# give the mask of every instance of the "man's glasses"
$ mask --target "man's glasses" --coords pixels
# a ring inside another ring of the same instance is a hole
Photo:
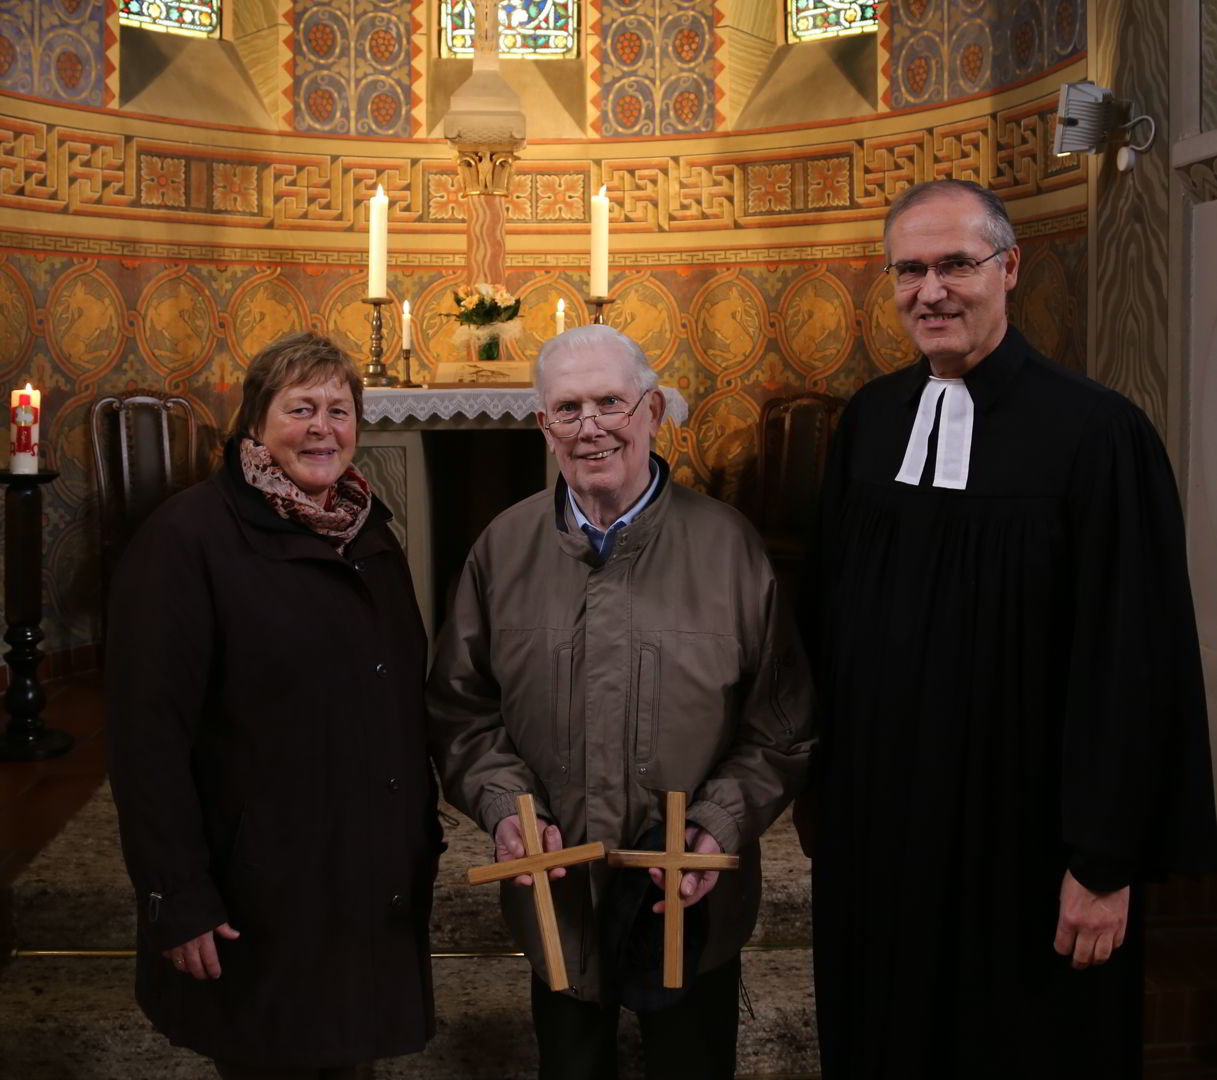
[[[961,282],[974,276],[982,265],[997,257],[1007,249],[999,248],[986,258],[979,259],[963,256],[954,256],[929,265],[913,261],[905,261],[886,265],[882,270],[893,279],[897,288],[908,289],[919,286],[923,283],[929,271],[934,270],[940,281],[947,284]]]
[[[606,431],[618,430],[626,426],[641,402],[652,390],[646,390],[630,410],[612,410],[565,419],[554,420],[544,425],[546,429],[559,438],[573,438],[581,433],[583,420],[593,420],[600,429]]]

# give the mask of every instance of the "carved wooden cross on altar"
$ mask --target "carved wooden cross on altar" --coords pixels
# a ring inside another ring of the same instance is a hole
[[[469,884],[477,885],[514,877],[521,874],[531,874],[534,901],[547,969],[548,983],[551,990],[560,991],[569,987],[548,877],[550,869],[598,860],[605,857],[604,844],[597,842],[544,853],[533,798],[528,794],[517,795],[516,803],[526,855],[522,858],[471,868],[468,872]]]
[[[658,868],[664,872],[664,962],[663,985],[668,988],[680,988],[683,984],[684,920],[679,888],[684,870],[733,870],[738,868],[739,858],[735,855],[686,852],[684,835],[685,829],[686,792],[674,791],[666,794],[665,848],[664,852],[613,850],[608,853],[607,861],[611,867]]]

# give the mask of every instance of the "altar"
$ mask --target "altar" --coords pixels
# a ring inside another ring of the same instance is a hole
[[[466,388],[364,388],[364,410],[355,462],[395,517],[390,525],[406,552],[427,636],[432,643],[447,606],[447,594],[454,586],[471,544],[495,515],[521,499],[552,485],[557,479],[556,458],[549,454],[535,417],[539,402],[531,388],[470,387]],[[688,406],[678,391],[663,386],[667,419],[679,425],[688,417]]]

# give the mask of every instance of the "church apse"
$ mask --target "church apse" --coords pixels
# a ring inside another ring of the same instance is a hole
[[[1065,4],[1041,0],[988,21],[991,35],[1031,18],[1038,44],[1031,75],[1002,66],[995,43],[974,91],[948,82],[930,102],[911,108],[892,97],[910,27],[935,35],[944,56],[961,28],[932,3],[885,4],[868,114],[822,121],[763,115],[763,86],[727,109],[733,56],[743,56],[735,4],[656,0],[639,20],[637,5],[597,0],[582,6],[581,56],[530,76],[529,87],[553,86],[553,99],[526,97],[530,144],[521,154],[505,204],[506,287],[523,298],[523,332],[508,350],[528,361],[551,331],[556,300],[564,299],[568,326],[587,320],[589,196],[605,184],[612,203],[609,321],[643,344],[663,382],[679,388],[691,407],[685,426],[663,425],[658,444],[679,480],[746,508],[756,470],[756,424],[766,400],[810,388],[846,397],[867,380],[910,359],[882,268],[881,219],[890,200],[909,183],[938,176],[974,177],[1006,195],[1023,247],[1021,282],[1012,299],[1014,318],[1043,352],[1071,366],[1085,367],[1086,171],[1080,159],[1051,157],[1056,85],[1084,73],[1085,25],[1076,23],[1068,56],[1047,47]],[[450,149],[432,133],[443,120],[426,112],[439,4],[276,0],[281,24],[259,38],[278,67],[276,128],[266,131],[126,115],[116,107],[84,111],[0,79],[0,371],[8,384],[31,377],[43,390],[51,464],[63,474],[47,493],[44,626],[50,651],[88,643],[97,637],[95,490],[86,432],[88,405],[100,394],[139,385],[185,395],[195,404],[212,455],[233,416],[244,371],[258,347],[291,330],[312,326],[366,358],[366,206],[379,183],[390,198],[389,294],[413,307],[416,379],[461,354],[452,340],[451,291],[464,277],[468,207]],[[650,78],[657,128],[642,134],[623,131],[633,107],[614,110],[634,69]],[[581,139],[536,135],[551,108],[567,130],[573,99],[586,101]],[[386,319],[386,356],[396,357],[401,333],[395,317]],[[585,81],[581,98],[564,83],[576,69]],[[747,130],[732,127],[742,114],[757,120]]]

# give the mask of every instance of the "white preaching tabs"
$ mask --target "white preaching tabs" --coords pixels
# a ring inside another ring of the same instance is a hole
[[[963,379],[946,379],[930,376],[921,398],[902,464],[895,481],[916,486],[920,484],[939,400],[942,398],[933,486],[943,488],[962,490],[966,488],[969,470],[974,414],[974,405]]]

